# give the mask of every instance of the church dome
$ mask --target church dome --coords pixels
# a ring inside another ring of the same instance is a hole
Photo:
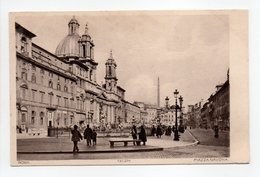
[[[79,45],[78,43],[80,39],[80,35],[78,33],[79,28],[79,24],[75,17],[74,17],[69,21],[68,26],[68,34],[59,44],[56,49],[55,54],[59,57],[78,57],[79,55]]]
[[[67,35],[59,44],[56,49],[55,54],[59,57],[72,57],[79,56],[79,46],[78,42],[80,38],[81,37],[77,34],[73,34],[75,35]]]

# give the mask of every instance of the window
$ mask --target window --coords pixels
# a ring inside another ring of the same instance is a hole
[[[57,125],[61,124],[60,123],[60,113],[58,113],[57,116]]]
[[[90,56],[91,60],[93,56],[93,48],[94,47],[90,46]]]
[[[35,120],[36,112],[34,111],[32,111],[31,122],[31,124],[35,124]]]
[[[52,105],[53,101],[53,95],[51,94],[49,94],[49,104]]]
[[[36,90],[32,90],[32,101],[35,101],[36,94]]]
[[[64,124],[66,127],[67,123],[67,114],[64,114]]]
[[[31,77],[32,83],[36,83],[36,76],[34,72]]]
[[[41,96],[41,101],[40,99],[41,103],[44,103],[44,97],[45,93],[44,92],[40,92]]]
[[[68,98],[64,98],[64,106],[67,107],[68,107]]]
[[[57,105],[60,106],[60,96],[57,96]]]
[[[24,67],[22,70],[21,77],[22,79],[27,80],[27,71]]]
[[[112,74],[111,66],[109,66],[109,71],[108,75],[111,76]]]
[[[49,77],[53,78],[53,73],[49,72]]]
[[[53,83],[50,79],[49,84],[49,88],[53,88]]]
[[[44,113],[42,111],[40,114],[40,125],[43,125],[44,123]]]
[[[23,123],[26,122],[26,116],[24,112],[22,115],[22,119],[21,120]]]
[[[86,57],[86,49],[85,45],[82,45],[83,49],[83,57]]]
[[[68,92],[68,88],[65,84],[64,89],[65,90],[63,91]]]
[[[57,85],[57,90],[61,90],[61,87],[59,83]]]
[[[73,99],[71,97],[70,101],[70,105],[72,106],[69,107],[74,108],[73,103]]]
[[[92,76],[93,72],[94,71],[90,70],[90,78],[89,76],[90,80],[91,82],[92,80]]]
[[[27,51],[27,42],[25,37],[22,37],[21,40],[21,51],[22,53]]]
[[[79,99],[77,99],[77,107],[75,108],[79,109]]]
[[[34,65],[32,65],[32,71],[36,71],[36,66]]]
[[[22,98],[25,99],[26,97],[26,89],[24,88],[22,88]]]

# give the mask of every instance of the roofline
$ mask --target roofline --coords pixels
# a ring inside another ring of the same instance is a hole
[[[24,33],[25,33],[31,38],[36,37],[36,35],[30,31],[26,29],[26,28],[19,24],[20,23],[15,22],[15,28],[18,29],[18,28],[22,29]]]

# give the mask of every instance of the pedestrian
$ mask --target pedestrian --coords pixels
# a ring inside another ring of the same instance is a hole
[[[218,125],[215,125],[214,128],[214,133],[215,133],[214,137],[217,138],[219,137],[219,129]]]
[[[137,130],[135,125],[133,125],[131,130],[131,134],[134,141],[133,140],[133,145],[137,144],[135,142],[137,139]]]
[[[82,136],[80,132],[76,129],[78,129],[78,126],[76,125],[74,125],[74,129],[72,131],[71,129],[72,136],[71,140],[72,140],[74,145],[73,149],[73,153],[78,152],[79,152],[78,143],[81,139],[82,141]]]
[[[160,125],[157,126],[156,134],[157,138],[161,138],[162,132]]]
[[[167,136],[171,136],[171,126],[168,126],[167,131]]]
[[[141,130],[139,134],[139,141],[140,139],[143,143],[144,146],[147,140],[146,133],[144,128],[142,124],[141,129]]]
[[[156,129],[154,125],[153,124],[151,132],[152,136],[155,136],[156,132]]]
[[[175,126],[173,124],[172,129],[173,134],[175,131]]]
[[[96,145],[97,135],[96,131],[95,130],[94,128],[92,134],[93,146]]]
[[[88,124],[87,127],[84,132],[84,139],[86,139],[87,145],[87,146],[91,146],[91,140],[92,134],[92,130],[89,126]]]

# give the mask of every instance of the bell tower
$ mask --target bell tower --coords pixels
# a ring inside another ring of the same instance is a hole
[[[86,24],[85,29],[85,31],[81,38],[79,42],[80,44],[80,57],[83,58],[87,59],[94,60],[94,45],[95,47],[93,40],[92,40],[90,35],[89,32],[88,28],[88,24]]]
[[[116,91],[117,81],[118,80],[116,76],[116,68],[117,66],[115,60],[113,59],[112,50],[110,51],[110,55],[105,64],[106,66],[105,84],[105,86],[106,90],[111,91]]]

